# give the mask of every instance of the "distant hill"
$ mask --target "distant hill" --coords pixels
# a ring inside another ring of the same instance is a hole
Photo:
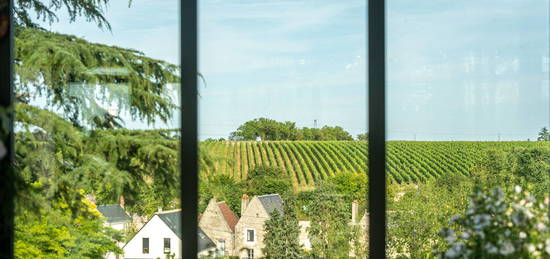
[[[201,174],[205,175],[218,174],[228,174],[238,179],[245,179],[249,171],[257,165],[266,165],[275,166],[285,169],[292,177],[297,186],[309,186],[336,173],[343,172],[367,172],[367,142],[361,141],[264,141],[260,142],[250,141],[221,141],[219,142],[202,142],[199,147],[209,155],[210,163],[202,161],[201,166]],[[550,146],[550,142],[428,142],[406,141],[389,141],[387,147],[387,168],[390,181],[396,181],[400,183],[407,183],[420,182],[446,174],[454,174],[469,175],[470,170],[483,156],[489,149],[511,149],[515,147],[525,147]]]

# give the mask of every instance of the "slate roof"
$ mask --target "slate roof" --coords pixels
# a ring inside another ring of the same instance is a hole
[[[162,221],[177,235],[180,240],[182,239],[181,211],[182,210],[178,210],[163,212],[158,212],[157,214]],[[216,247],[213,241],[205,234],[203,230],[199,226],[198,231],[198,251],[203,251],[203,250]]]
[[[108,205],[99,205],[98,204],[97,209],[103,216],[107,218],[107,222],[109,223],[118,222],[124,222],[129,221],[132,219],[130,217],[125,211],[119,204],[110,204]]]
[[[233,233],[234,231],[235,233],[235,227],[239,219],[234,213],[228,206],[225,202],[226,201],[220,201],[222,202],[218,202],[217,204],[225,220],[229,226]]]
[[[269,214],[270,214],[276,209],[278,210],[280,214],[283,214],[283,202],[280,195],[278,194],[268,194],[270,195],[265,195],[257,196],[263,206],[268,213]]]

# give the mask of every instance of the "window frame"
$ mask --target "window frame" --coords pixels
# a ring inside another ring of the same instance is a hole
[[[15,177],[13,168],[14,154],[13,111],[10,115],[8,136],[4,144],[7,152],[5,157],[0,162],[0,173],[4,180],[0,182],[0,219],[0,258],[14,258],[14,219]],[[12,106],[14,98],[13,77],[13,46],[14,41],[13,18],[13,0],[6,0],[8,5],[6,9],[2,10],[1,16],[8,16],[8,30],[4,37],[0,39],[0,59],[4,62],[0,62],[0,107],[6,108]]]
[[[142,254],[150,254],[150,238],[146,237],[143,237],[142,240]],[[147,244],[147,246],[144,245]]]
[[[165,254],[170,253],[171,253],[171,238],[163,238],[163,251]],[[168,243],[168,247],[167,245]]]
[[[252,248],[248,248],[246,249],[247,253],[247,259],[254,259],[254,249]]]
[[[255,229],[250,228],[246,228],[245,235],[244,237],[245,243],[250,244],[254,244],[256,241],[256,234]],[[252,236],[252,240],[249,240],[250,235],[248,234],[252,233],[251,238]]]
[[[186,223],[182,227],[182,246],[183,258],[197,258],[198,232],[198,163],[198,113],[197,86],[198,64],[198,39],[197,0],[182,1],[180,3],[180,31],[185,32],[180,34],[181,49],[180,53],[181,85],[181,105],[186,108],[181,111],[181,135],[180,172],[188,172],[180,175],[181,185],[182,222]],[[368,97],[369,145],[369,191],[368,195],[369,205],[369,253],[371,258],[385,258],[386,214],[386,203],[373,201],[386,200],[385,195],[386,178],[385,173],[385,0],[367,0],[368,26]],[[14,186],[13,161],[13,120],[10,120],[10,136],[6,144],[8,154],[0,163],[3,165],[0,170],[5,180],[0,182],[0,189],[5,191],[0,196],[2,213],[0,215],[0,258],[13,258],[14,206],[15,191]],[[9,107],[13,104],[13,38],[13,0],[8,0],[10,26],[7,37],[0,41],[0,59],[10,62],[0,62],[0,106]]]

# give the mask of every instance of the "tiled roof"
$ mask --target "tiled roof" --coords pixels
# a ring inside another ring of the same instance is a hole
[[[130,221],[131,219],[122,207],[118,204],[111,204],[109,205],[99,205],[98,204],[97,209],[103,216],[107,218],[107,222],[109,223],[118,222],[123,222]]]
[[[217,204],[225,220],[229,226],[233,233],[234,231],[235,233],[235,227],[239,219],[234,213],[228,206],[225,202],[226,201],[221,201],[223,202],[218,202]]]
[[[276,208],[278,211],[282,216],[283,212],[283,202],[280,195],[278,194],[268,194],[270,195],[265,195],[257,196],[263,206],[267,212],[269,214],[271,214]]]

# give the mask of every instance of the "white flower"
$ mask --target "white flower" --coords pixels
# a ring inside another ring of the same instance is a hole
[[[512,243],[509,241],[504,241],[500,249],[500,253],[503,255],[509,255],[515,252],[515,248],[514,248]]]
[[[490,254],[497,254],[498,252],[498,248],[492,244],[491,243],[487,243],[485,246],[485,250]]]
[[[525,232],[521,232],[520,231],[519,236],[521,239],[525,239],[527,236]]]
[[[461,234],[461,238],[466,239],[470,238],[470,234],[466,232],[462,232]]]
[[[540,231],[545,231],[546,229],[546,228],[545,224],[544,224],[540,222],[536,224],[536,229]]]
[[[522,190],[523,189],[519,186],[515,186],[514,189],[516,193],[520,193]]]
[[[491,219],[490,215],[484,214],[479,214],[481,215],[476,215],[473,217],[474,225],[475,223],[474,228],[477,229],[481,229],[485,227],[490,225],[490,219]]]
[[[536,250],[536,247],[532,244],[528,244],[527,246],[527,250],[532,253]]]

